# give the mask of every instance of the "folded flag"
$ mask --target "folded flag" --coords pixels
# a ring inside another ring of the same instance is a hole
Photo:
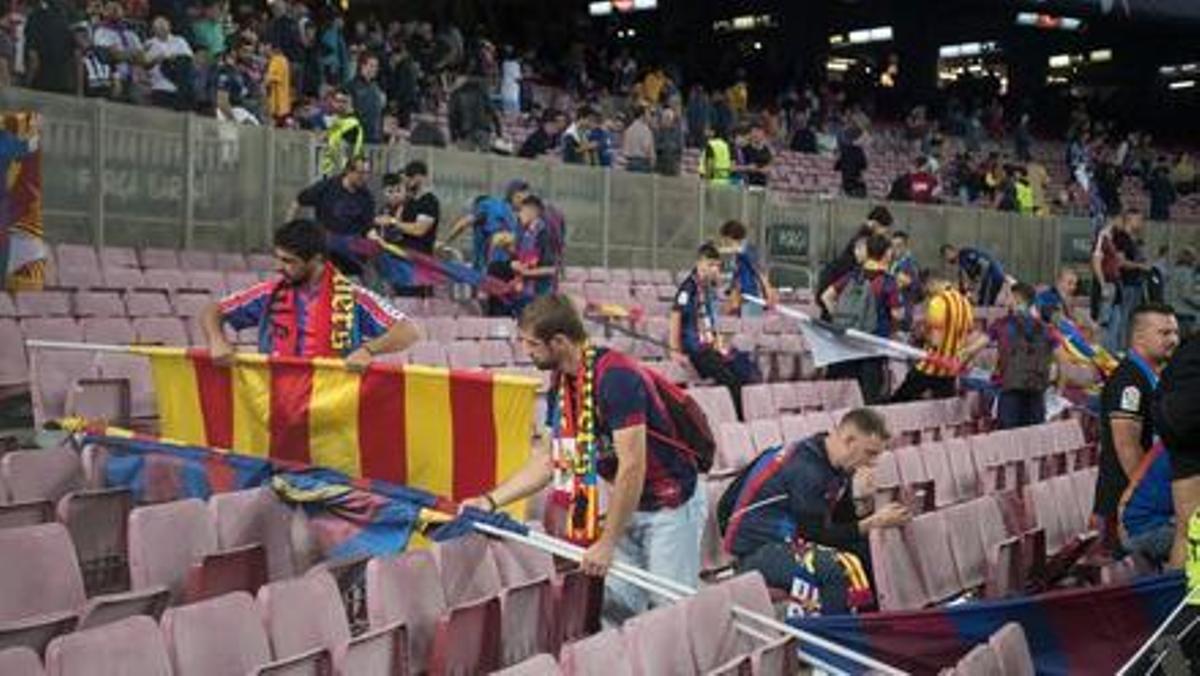
[[[489,512],[471,507],[466,507],[454,517],[441,523],[432,529],[432,539],[437,542],[443,542],[448,540],[477,532],[474,523],[481,523],[523,535],[528,533],[528,527],[503,512]]]
[[[1118,366],[1117,360],[1103,347],[1090,343],[1076,324],[1068,319],[1060,318],[1052,327],[1060,336],[1060,343],[1066,352],[1074,359],[1079,362],[1090,364],[1094,367],[1102,378],[1107,378]]]
[[[393,288],[455,284],[465,284],[489,295],[504,296],[514,295],[517,290],[513,285],[482,273],[469,265],[451,260],[444,260],[419,251],[388,242],[373,232],[367,237],[344,235],[331,235],[326,239],[329,249],[364,266],[371,265]]]
[[[292,358],[240,353],[233,367],[216,366],[203,350],[134,346],[132,352],[150,357],[162,433],[186,444],[230,449],[254,457],[330,468],[348,475],[407,485],[457,500],[486,492],[522,465],[530,448],[537,381],[509,375],[409,365],[374,364],[361,374],[348,370],[340,360]]]

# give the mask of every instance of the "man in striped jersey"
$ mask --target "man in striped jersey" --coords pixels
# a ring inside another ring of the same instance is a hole
[[[924,347],[935,356],[949,360],[956,359],[973,331],[974,317],[971,301],[946,279],[933,277],[926,284],[927,291]],[[957,369],[952,365],[924,359],[916,364],[909,372],[901,386],[892,397],[892,402],[902,402],[920,399],[929,394],[934,398],[946,398],[954,396],[956,392]]]

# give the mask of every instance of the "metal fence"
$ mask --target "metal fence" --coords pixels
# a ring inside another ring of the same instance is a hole
[[[272,227],[279,222],[298,191],[315,179],[320,137],[314,133],[244,126],[150,108],[47,94],[12,87],[0,90],[0,108],[38,111],[45,115],[43,177],[46,230],[50,241],[112,245],[183,247],[216,250],[267,250]],[[524,178],[568,216],[567,260],[574,265],[681,268],[691,263],[698,243],[714,235],[721,222],[735,217],[748,223],[771,263],[773,275],[786,284],[805,284],[816,262],[830,259],[859,225],[873,203],[852,199],[807,200],[788,194],[707,185],[694,177],[665,177],[441,149],[391,146],[368,149],[377,175],[417,158],[427,161],[446,224],[465,212],[475,195],[499,192],[510,178]],[[1047,281],[1061,264],[1087,264],[1091,233],[1087,219],[1066,217],[1036,218],[980,209],[889,204],[899,226],[910,232],[918,260],[935,263],[941,243],[977,244],[999,256],[1018,277]],[[1200,226],[1154,222],[1146,232],[1150,252],[1167,243],[1172,247],[1200,243]]]

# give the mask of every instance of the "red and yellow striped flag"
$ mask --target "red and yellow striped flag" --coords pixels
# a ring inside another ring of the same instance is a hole
[[[483,493],[519,468],[529,454],[537,381],[515,376],[409,365],[372,365],[364,374],[347,371],[340,360],[281,358],[239,353],[234,367],[217,367],[204,351],[135,346],[134,351],[150,357],[156,390],[162,436],[186,443],[228,449],[238,453],[332,468],[347,474],[416,487],[457,500]]]

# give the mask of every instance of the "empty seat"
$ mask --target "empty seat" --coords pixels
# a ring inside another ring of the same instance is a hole
[[[28,349],[30,366],[35,424],[40,425],[49,420],[55,420],[65,415],[68,393],[75,387],[78,380],[95,376],[97,372],[95,365],[95,355],[83,352],[36,348]],[[26,327],[26,337],[48,340],[79,340],[81,331],[73,321],[68,319],[28,320],[30,322],[66,322],[64,326]],[[60,331],[66,335],[57,335]]]
[[[132,291],[126,294],[126,305],[131,318],[144,317],[171,316],[173,313],[166,293],[159,291]]]
[[[257,284],[261,281],[257,273],[244,271],[243,272],[233,271],[225,273],[225,287],[228,292],[232,293],[236,291],[248,288]]]
[[[231,549],[257,543],[263,544],[266,553],[269,576],[272,580],[282,579],[296,575],[295,554],[292,539],[293,512],[276,495],[273,490],[266,486],[252,489],[216,494],[207,502],[216,528],[216,546],[221,549]]]
[[[943,512],[932,512],[915,517],[905,528],[907,537],[910,541],[919,566],[924,587],[931,600],[935,602],[947,599],[961,592],[963,586],[958,577],[947,531]]]
[[[962,497],[958,492],[958,485],[955,481],[946,448],[941,442],[934,442],[921,447],[922,460],[928,473],[929,478],[933,483],[935,507],[940,508],[960,501]]]
[[[0,648],[15,645],[25,645],[40,653],[54,636],[74,628],[78,619],[77,612],[86,600],[81,578],[68,533],[61,524],[48,523],[29,527],[0,529],[0,577]]]
[[[749,463],[756,457],[755,445],[749,427],[740,423],[732,422],[721,424],[718,429],[716,455],[714,465],[714,470],[737,470]]]
[[[6,291],[0,290],[0,318],[9,319],[17,317],[17,313],[12,296]]]
[[[997,658],[1001,674],[1005,676],[1031,676],[1035,675],[1035,669],[1025,633],[1021,625],[1014,622],[1009,622],[1002,627],[989,638],[989,643]]]
[[[128,489],[94,489],[71,492],[61,498],[57,506],[58,520],[66,526],[70,534],[88,594],[125,590],[128,584],[128,516],[132,509],[133,497]]]
[[[74,296],[75,314],[79,317],[113,318],[126,316],[126,308],[123,300],[117,292],[92,291],[79,291]]]
[[[756,419],[779,418],[779,412],[775,405],[769,384],[743,386],[741,391],[744,417],[747,421]]]
[[[440,343],[429,340],[425,340],[417,343],[408,350],[408,354],[410,363],[432,366],[446,366],[447,362],[447,358],[445,350]]]
[[[116,267],[111,268],[106,268],[103,272],[103,284],[106,288],[119,289],[129,289],[138,288],[145,285],[144,277],[142,272],[136,268]]]
[[[99,261],[101,266],[107,268],[123,267],[126,268],[140,268],[136,253],[133,248],[125,247],[106,246],[99,249]]]
[[[58,637],[49,644],[46,653],[46,671],[48,676],[171,676],[172,668],[160,630],[155,620],[145,616],[132,616],[119,621]]]
[[[68,493],[83,487],[83,473],[78,453],[69,447],[8,452],[0,460],[0,475],[9,489],[10,499],[15,502],[25,502],[43,500],[55,502]]]
[[[558,664],[552,655],[543,653],[538,654],[510,667],[494,673],[498,676],[555,676],[561,673]]]
[[[987,643],[978,645],[959,660],[953,671],[956,676],[990,676],[1008,673],[1001,671],[998,657]]]
[[[487,340],[480,343],[481,359],[481,365],[489,368],[509,366],[513,361],[511,347],[509,343],[501,340]]]
[[[45,673],[37,653],[25,646],[18,646],[0,650],[0,674],[7,676],[41,676]]]
[[[187,346],[189,342],[187,332],[184,324],[180,319],[173,317],[140,317],[133,320],[133,327],[135,331],[137,342],[143,344],[158,344],[170,346]]]
[[[733,611],[733,603],[728,586],[718,585],[701,588],[696,595],[688,600],[686,607],[688,618],[687,627],[691,652],[695,666],[702,673],[708,673],[721,668],[739,656],[747,656],[756,646],[756,641],[738,628]]]
[[[552,583],[554,576],[554,563],[551,557],[543,552],[523,544],[492,540],[489,545],[503,587],[502,604],[502,659],[504,664],[514,664],[536,653],[557,650],[554,621],[555,601]]]
[[[400,621],[406,628],[411,673],[424,673],[428,668],[438,622],[447,610],[437,564],[431,551],[415,550],[396,556],[371,558],[366,567],[366,591],[368,616],[371,628],[384,627]]]
[[[175,314],[180,317],[187,318],[196,317],[200,315],[204,308],[211,304],[213,297],[206,293],[188,292],[186,291],[172,294],[170,298]]]
[[[0,344],[4,345],[6,349],[0,351],[0,386],[20,385],[29,382],[29,371],[23,342],[24,338],[20,327],[15,320],[7,318],[0,318]]]
[[[106,286],[102,271],[98,268],[73,266],[58,269],[56,286],[78,289],[91,289]]]
[[[944,448],[954,484],[954,492],[961,500],[970,499],[979,496],[979,481],[974,461],[967,441],[963,439],[950,439],[943,443]]]
[[[748,423],[756,452],[762,452],[769,448],[775,447],[779,445],[783,442],[783,438],[779,424],[775,419],[764,419],[760,420],[754,420]]]
[[[13,295],[17,317],[68,317],[72,314],[68,292],[63,291],[21,291]]]
[[[930,598],[924,587],[919,568],[913,559],[911,551],[901,529],[897,528],[872,529],[869,534],[870,548],[877,588],[876,592],[881,611],[919,609],[928,603]]]
[[[473,339],[469,341],[456,341],[446,346],[446,362],[449,367],[457,369],[476,369],[482,366],[482,355],[479,343]]]
[[[129,519],[129,558],[131,584],[135,590],[164,584],[176,599],[182,598],[183,585],[189,568],[217,549],[215,528],[205,503],[195,498],[140,507],[133,510]]]
[[[246,258],[242,254],[233,252],[218,252],[215,256],[215,269],[223,271],[244,271],[248,269]]]
[[[253,253],[246,256],[247,265],[249,270],[261,272],[273,272],[276,268],[276,260],[274,256],[269,254]]]
[[[621,632],[616,629],[609,629],[583,639],[564,645],[560,653],[560,660],[564,673],[573,676],[632,676],[636,673]]]
[[[266,632],[250,595],[243,592],[234,592],[217,598],[168,609],[163,617],[162,630],[175,676],[244,676],[271,661],[271,653]]]
[[[500,574],[485,536],[473,534],[438,543],[433,549],[447,603],[451,607],[498,595],[502,588]]]
[[[97,256],[96,251],[92,246],[88,245],[65,243],[61,243],[55,246],[55,258],[59,268],[90,268],[95,269],[100,266],[100,260]]]
[[[966,589],[983,586],[987,572],[987,560],[979,528],[975,521],[977,517],[977,508],[969,503],[962,503],[948,507],[943,513],[955,566],[959,579]]]
[[[390,674],[406,672],[407,661],[406,654],[407,646],[403,628],[399,622],[352,639],[337,583],[327,571],[317,570],[306,575],[264,585],[258,592],[257,598],[275,658],[290,658],[323,648],[333,654],[336,672],[347,676],[362,674]]]
[[[186,249],[179,252],[179,258],[181,266],[185,269],[195,271],[212,271],[217,269],[215,254],[213,252],[190,249]]]
[[[172,292],[188,287],[187,277],[184,271],[176,268],[168,269],[149,269],[143,272],[143,288]]]
[[[95,359],[95,366],[100,376],[106,379],[123,379],[129,381],[130,403],[130,413],[135,418],[154,418],[157,413],[157,404],[154,385],[150,365],[143,356],[115,353],[99,353]]]
[[[150,269],[154,268],[161,269],[180,269],[180,263],[179,256],[175,250],[162,248],[148,247],[140,250],[140,258],[143,268]]]
[[[688,629],[687,606],[683,602],[660,606],[627,620],[622,628],[622,636],[628,647],[628,652],[636,670],[646,674],[683,675],[694,673],[691,651],[686,649],[689,640]]]
[[[225,294],[227,290],[224,273],[210,269],[196,269],[192,268],[187,274],[187,279],[188,283],[187,288],[207,291],[214,296],[220,296]]]

